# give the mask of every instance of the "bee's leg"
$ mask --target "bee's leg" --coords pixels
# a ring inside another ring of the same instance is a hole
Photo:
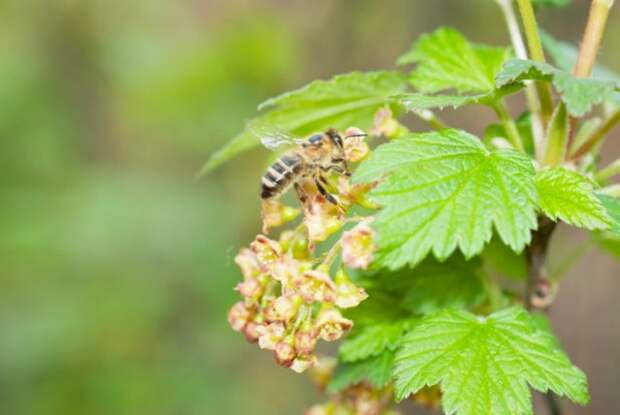
[[[305,204],[307,200],[307,195],[303,189],[302,186],[299,185],[299,183],[295,183],[294,186],[295,189],[299,199],[302,204]]]
[[[314,179],[315,184],[321,195],[325,197],[327,201],[337,206],[339,205],[338,201],[335,196],[328,192],[325,188],[322,183],[326,183],[325,179],[320,175],[316,175]]]

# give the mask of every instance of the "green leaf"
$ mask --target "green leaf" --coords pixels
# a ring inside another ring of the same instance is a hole
[[[463,415],[498,414],[532,414],[531,394],[528,385],[541,392],[553,391],[581,404],[587,403],[589,399],[585,374],[571,363],[563,351],[559,348],[557,340],[526,312],[522,308],[514,307],[497,312],[487,317],[477,316],[464,311],[445,310],[424,318],[407,336],[396,358],[396,367],[394,373],[397,398],[401,400],[427,385],[441,384],[443,407],[445,413]]]
[[[531,60],[515,59],[511,59],[506,61],[501,70],[495,77],[495,82],[497,87],[503,87],[507,85],[525,80],[547,80],[551,79],[557,70],[552,66],[546,63]]]
[[[502,87],[525,80],[552,80],[555,87],[562,95],[562,100],[566,105],[570,114],[578,117],[582,116],[591,110],[593,106],[611,98],[614,94],[616,86],[616,81],[585,78],[578,78],[566,71],[555,69],[549,64],[528,60],[512,59],[507,61],[501,71],[496,75],[496,86]]]
[[[568,139],[570,125],[569,124],[569,117],[565,104],[560,102],[554,111],[548,126],[545,141],[546,145],[544,157],[544,164],[551,166],[555,166],[561,163],[565,156],[566,150],[566,143]]]
[[[574,226],[590,229],[607,229],[612,221],[600,200],[595,196],[594,189],[595,183],[590,179],[577,172],[571,171],[562,167],[558,167],[538,171],[536,178],[536,186],[539,196],[540,208],[547,216],[554,220],[560,219],[565,222]]]
[[[480,261],[475,259],[467,261],[459,254],[451,256],[446,262],[440,262],[432,258],[428,258],[412,270],[404,269],[399,272],[407,272],[410,283],[403,301],[402,306],[417,314],[429,314],[444,308],[471,308],[481,303],[485,297],[484,286],[481,277],[482,270]]]
[[[361,382],[365,380],[369,382],[377,388],[383,388],[391,381],[395,356],[395,351],[386,351],[377,356],[351,363],[339,362],[333,377],[327,387],[329,393],[334,393],[339,392],[347,387]]]
[[[532,156],[534,155],[534,142],[531,123],[531,117],[529,112],[524,112],[517,118],[516,123],[517,129],[523,141],[523,143],[526,153]],[[498,138],[502,138],[508,141],[508,135],[503,125],[495,123],[487,126],[483,136],[483,142],[490,148],[496,148],[493,144],[493,139]]]
[[[595,195],[605,208],[607,213],[611,220],[611,225],[607,231],[620,237],[620,200],[617,198],[606,194],[600,193],[595,193]]]
[[[410,82],[420,91],[426,93],[434,93],[444,90],[453,89],[461,93],[484,93],[493,91],[495,74],[501,69],[503,63],[509,56],[510,52],[508,48],[494,48],[471,43],[459,32],[450,28],[440,28],[432,33],[423,35],[412,47],[409,51],[399,58],[398,64],[404,64],[417,63],[417,68],[411,73]]]
[[[568,111],[573,115],[579,117],[589,112],[593,106],[611,98],[615,92],[616,84],[614,81],[609,81],[586,78],[577,78],[566,72],[558,72],[554,77],[554,84],[558,90],[562,95],[562,100],[566,103]]]
[[[393,111],[398,112],[397,106],[388,98],[403,91],[406,85],[404,77],[396,72],[385,71],[367,72],[368,73],[354,72],[337,76],[325,81],[321,80],[312,82],[304,87],[268,100],[261,104],[260,109],[271,109],[256,120],[261,124],[270,125],[299,136],[304,136],[316,131],[321,131],[331,128],[344,129],[350,126],[356,126],[363,129],[369,128],[372,124],[375,112],[386,105],[391,105]],[[258,138],[248,132],[244,132],[236,137],[211,157],[203,168],[203,172],[208,172],[244,151],[260,145]]]
[[[578,48],[570,43],[559,41],[543,31],[540,34],[544,49],[551,55],[554,62],[558,67],[566,72],[571,72],[577,60],[578,54]],[[597,79],[619,82],[620,78],[619,75],[603,65],[596,63],[593,69],[593,77]],[[620,93],[616,92],[608,98],[608,102],[620,108]]]
[[[437,108],[441,110],[447,107],[451,107],[455,109],[465,105],[477,104],[488,105],[492,105],[497,101],[503,97],[514,93],[521,89],[521,85],[514,83],[503,88],[499,88],[493,91],[487,93],[471,95],[429,95],[417,93],[406,93],[393,96],[392,98],[404,106],[406,110],[410,111],[428,109],[433,109]]]
[[[404,320],[387,321],[359,328],[359,330],[356,328],[354,332],[347,336],[345,340],[339,348],[339,359],[343,362],[353,362],[382,354],[386,350],[395,350],[400,344],[403,334],[412,326],[412,319],[402,319]]]
[[[522,280],[527,276],[528,266],[524,253],[516,253],[504,244],[495,236],[485,247],[481,255],[485,268],[488,272],[492,272],[511,279]]]
[[[371,182],[388,175],[371,193],[371,198],[383,207],[373,224],[378,233],[377,264],[396,270],[408,263],[415,266],[432,250],[437,258],[445,259],[458,247],[468,258],[478,253],[491,238],[493,223],[504,242],[516,251],[520,251],[530,240],[530,230],[536,227],[535,207],[537,198],[534,183],[535,172],[530,159],[525,154],[507,149],[488,151],[475,136],[461,130],[447,129],[441,131],[409,135],[377,148],[369,159],[359,166],[353,178],[354,182]]]

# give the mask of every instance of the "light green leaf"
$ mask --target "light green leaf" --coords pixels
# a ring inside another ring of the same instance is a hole
[[[535,322],[523,309],[515,307],[497,312],[487,317],[477,316],[464,311],[445,310],[426,317],[409,332],[396,358],[396,367],[394,373],[397,398],[401,400],[427,385],[440,384],[442,392],[442,405],[445,413],[463,415],[502,414],[532,414],[531,394],[528,385],[541,392],[553,391],[581,404],[589,402],[586,377],[583,372],[571,364],[568,358],[560,348],[556,339],[539,322]]]
[[[499,88],[491,92],[481,94],[467,95],[429,95],[418,93],[406,93],[393,96],[392,98],[404,106],[406,110],[411,111],[436,108],[441,110],[447,107],[451,107],[455,109],[465,105],[477,104],[488,105],[492,105],[504,96],[517,92],[521,89],[521,85],[514,83],[503,88]]]
[[[536,178],[536,186],[539,196],[540,209],[553,220],[561,220],[572,225],[589,229],[607,229],[612,221],[600,200],[594,194],[595,183],[590,179],[577,172],[561,167],[542,170],[538,172]]]
[[[316,131],[321,131],[331,128],[344,129],[353,125],[366,130],[372,125],[375,112],[384,105],[390,105],[393,111],[398,112],[398,106],[388,98],[403,91],[406,85],[404,77],[396,72],[385,71],[367,72],[368,73],[354,72],[336,76],[329,80],[315,81],[299,89],[268,100],[261,105],[260,109],[271,109],[255,121],[261,124],[270,125],[302,137]],[[240,153],[259,145],[258,137],[244,131],[211,157],[203,168],[203,172],[208,172]]]
[[[376,356],[387,350],[395,350],[400,344],[403,334],[412,326],[412,319],[404,319],[402,320],[386,321],[367,326],[363,326],[358,331],[357,327],[354,332],[347,336],[345,340],[339,348],[339,359],[343,362],[352,362]]]
[[[620,200],[617,198],[606,194],[600,193],[595,193],[595,195],[605,208],[607,213],[611,220],[611,225],[607,231],[620,237]]]
[[[531,60],[515,59],[511,59],[506,61],[501,70],[495,77],[495,82],[497,87],[503,87],[507,85],[525,80],[547,80],[551,79],[557,70],[552,66],[546,63]]]
[[[485,247],[481,255],[485,268],[489,273],[496,273],[502,276],[518,280],[524,279],[527,275],[527,262],[524,253],[516,253],[504,244],[495,236]]]
[[[530,241],[530,230],[536,227],[535,207],[537,198],[534,183],[534,169],[530,159],[522,153],[507,149],[488,151],[475,136],[461,130],[447,129],[441,131],[409,135],[377,148],[369,159],[359,166],[353,178],[355,182],[369,182],[388,175],[371,193],[372,199],[383,207],[372,226],[378,231],[377,264],[396,270],[408,263],[415,266],[432,250],[437,258],[445,259],[458,247],[468,258],[479,253],[492,236],[493,224],[503,241],[515,251],[519,251]]]
[[[577,78],[566,72],[558,72],[554,77],[554,85],[562,95],[562,100],[566,103],[568,111],[573,115],[579,117],[589,113],[593,106],[611,98],[615,92],[616,82],[586,78]]]
[[[391,381],[394,363],[395,351],[386,351],[377,356],[351,363],[339,362],[333,377],[327,387],[329,393],[334,393],[339,392],[347,387],[361,382],[365,380],[369,382],[377,388],[383,388]]]
[[[417,314],[429,314],[444,308],[470,308],[479,304],[485,299],[485,293],[481,275],[482,271],[480,261],[475,259],[467,261],[459,254],[455,254],[443,263],[429,257],[414,269],[404,269],[398,272],[407,274],[407,279],[410,283],[403,301],[402,306]]]
[[[556,40],[550,35],[541,30],[541,37],[544,49],[551,55],[554,62],[558,67],[566,72],[570,73],[577,61],[578,53],[577,47],[569,43]],[[593,69],[593,77],[596,79],[618,82],[620,79],[619,75],[603,65],[596,63]],[[609,102],[617,107],[620,107],[620,93],[616,92],[609,97]]]
[[[398,63],[403,64],[417,63],[416,69],[411,73],[410,80],[417,89],[424,93],[434,93],[444,90],[453,89],[461,93],[484,93],[493,91],[495,74],[499,72],[504,61],[510,56],[509,48],[494,48],[470,43],[462,34],[452,28],[440,28],[432,33],[423,35],[412,47],[409,51],[399,58]]]
[[[555,69],[549,64],[528,60],[512,59],[507,61],[501,71],[496,75],[496,86],[501,87],[525,80],[552,80],[555,87],[561,94],[562,100],[566,105],[570,114],[578,117],[582,116],[591,110],[593,106],[611,98],[614,94],[616,82],[607,80],[584,78],[578,78],[566,71]]]

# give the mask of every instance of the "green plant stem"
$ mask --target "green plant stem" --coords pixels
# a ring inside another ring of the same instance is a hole
[[[527,309],[531,311],[537,310],[536,304],[540,302],[541,291],[545,286],[549,284],[545,269],[546,256],[549,242],[557,224],[545,216],[540,216],[538,220],[538,229],[532,233],[532,240],[530,244],[526,249],[526,256],[528,263],[528,276],[526,286],[524,301]]]
[[[516,124],[512,118],[504,101],[502,100],[493,105],[493,108],[497,114],[500,121],[506,132],[508,139],[515,148],[521,151],[524,151],[523,141],[522,140]]]
[[[612,6],[615,0],[593,0],[591,6],[587,24],[583,36],[576,65],[573,72],[576,77],[587,77],[591,76],[592,71],[600,45],[609,13]]]
[[[420,110],[411,111],[421,119],[427,122],[433,129],[438,130],[444,129],[447,127],[440,118],[432,111],[425,109]]]
[[[535,155],[537,160],[542,160],[543,155],[544,137],[544,131],[541,114],[541,108],[535,85],[532,81],[527,81],[525,91],[526,97],[530,111],[532,134],[533,134]],[[512,44],[516,54],[519,59],[527,59],[528,55],[520,28],[515,13],[513,6],[513,0],[496,0],[501,9],[508,28]]]
[[[616,110],[611,116],[604,121],[602,125],[595,130],[588,138],[584,140],[583,144],[579,147],[570,155],[569,159],[576,160],[589,152],[606,137],[609,132],[613,129],[616,124],[620,123],[620,110]]]
[[[530,0],[517,0],[523,24],[525,31],[531,58],[536,61],[545,62],[545,58],[539,34],[538,26],[532,4]],[[536,87],[541,107],[541,113],[543,124],[544,125],[550,117],[553,107],[553,103],[550,85],[545,82],[537,82]]]
[[[616,160],[597,172],[594,176],[595,180],[599,182],[603,182],[607,180],[620,173],[620,159],[616,159]]]

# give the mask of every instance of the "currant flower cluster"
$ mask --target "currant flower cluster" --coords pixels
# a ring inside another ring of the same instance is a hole
[[[303,211],[303,220],[296,229],[282,232],[277,241],[259,233],[249,247],[241,249],[235,259],[245,279],[235,287],[243,298],[229,311],[228,320],[234,330],[242,332],[249,342],[257,342],[260,348],[273,351],[277,363],[299,373],[316,365],[315,346],[320,339],[329,342],[337,340],[353,326],[353,322],[342,315],[341,310],[356,306],[367,297],[365,291],[353,284],[344,267],[366,269],[371,262],[374,249],[374,231],[369,227],[372,217],[353,219],[358,222],[352,229],[343,232],[339,240],[324,254],[315,256],[315,246],[342,229],[351,219],[346,217],[347,210],[354,204],[371,207],[365,196],[373,185],[352,185],[345,176],[333,179],[333,187],[338,196],[338,205],[331,204],[320,194],[313,181],[307,180],[300,183],[307,197],[301,210],[286,206],[275,200],[264,201],[262,207],[263,233],[293,220]],[[345,142],[346,159],[356,163],[368,154],[368,148],[362,137],[353,137]],[[335,261],[340,254],[343,263],[331,277],[331,272]],[[344,134],[352,135],[360,131],[349,129]]]

